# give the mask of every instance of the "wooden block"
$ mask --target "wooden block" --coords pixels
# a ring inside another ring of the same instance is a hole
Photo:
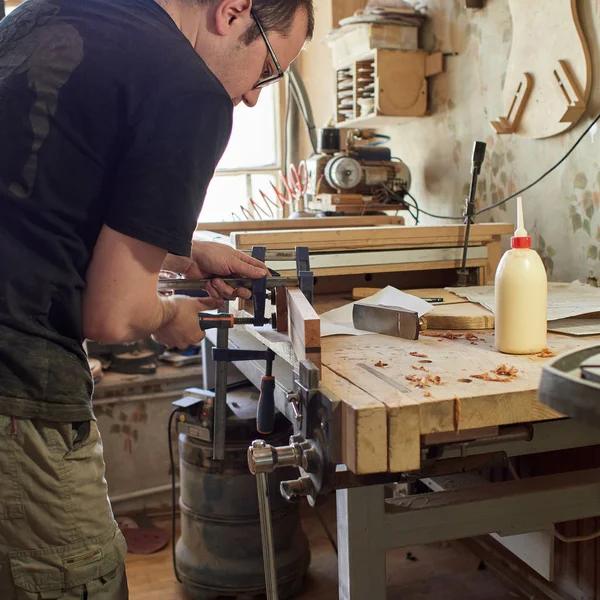
[[[468,303],[444,304],[439,304],[429,313],[424,316],[429,330],[494,330],[495,318],[493,313],[479,304],[467,302]]]
[[[287,288],[288,309],[289,317],[288,329],[292,346],[296,354],[298,360],[310,360],[321,372],[321,343],[320,318],[308,301],[301,290],[297,288]]]
[[[278,288],[276,291],[276,315],[277,331],[281,333],[288,333],[288,308],[287,293],[285,288]]]
[[[329,369],[324,367],[322,373],[322,391],[330,398],[338,398],[341,403],[342,414],[341,451],[341,460],[354,474],[387,473],[388,459],[387,411],[382,402],[352,384]]]
[[[443,72],[443,52],[436,52],[426,57],[425,70],[425,76],[429,77]]]

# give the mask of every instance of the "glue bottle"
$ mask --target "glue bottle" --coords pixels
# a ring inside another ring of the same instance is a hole
[[[511,240],[511,249],[504,254],[498,267],[495,279],[495,346],[501,352],[511,354],[532,354],[541,352],[547,346],[547,274],[543,263],[537,252],[531,249],[531,239],[525,230],[523,220],[522,200],[519,196],[517,200],[517,228]]]

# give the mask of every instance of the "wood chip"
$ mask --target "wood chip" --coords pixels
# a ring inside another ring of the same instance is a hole
[[[405,378],[418,388],[429,387],[429,383],[426,377],[422,377],[418,375],[406,375]]]
[[[463,383],[471,383],[472,381],[472,379],[464,378],[463,379],[459,379],[456,381]]]
[[[374,365],[375,367],[384,368],[388,366],[388,364],[386,363],[381,362],[383,361],[379,361]]]
[[[473,378],[493,382],[509,382],[518,377],[518,371],[515,367],[502,364],[495,369],[485,373],[470,376]]]
[[[444,339],[454,340],[464,338],[466,334],[458,334],[451,331],[448,331],[444,333],[431,331],[431,332],[426,331],[421,333],[421,335],[432,337],[436,337]]]
[[[421,361],[417,361],[421,364],[431,364],[434,362],[431,360],[419,360]]]
[[[423,354],[416,352],[410,352],[410,356],[416,357],[419,358],[429,358],[427,354]]]
[[[518,371],[515,367],[507,365],[503,363],[496,368],[493,372],[497,375],[501,376],[512,377],[512,378],[517,377]]]
[[[481,341],[481,338],[476,335],[475,333],[470,332],[466,334],[465,335],[465,339],[472,342]]]
[[[415,370],[427,372],[429,372],[429,370],[422,366],[419,367],[417,366],[412,365],[411,368]]]
[[[549,349],[550,348],[544,348],[541,353],[537,354],[536,356],[540,358],[549,358],[557,356],[557,354]]]
[[[431,396],[433,395],[429,392],[424,392],[424,397],[429,398],[433,397]]]
[[[429,375],[428,377],[428,381],[436,385],[443,385],[442,381],[440,376],[435,376]]]

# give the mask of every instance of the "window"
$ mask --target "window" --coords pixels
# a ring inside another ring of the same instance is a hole
[[[242,208],[252,213],[257,213],[251,206],[249,199],[253,198],[265,213],[255,214],[256,218],[266,218],[270,216],[269,209],[260,196],[260,188],[272,197],[271,182],[275,185],[280,166],[279,86],[274,85],[263,89],[258,103],[253,109],[241,104],[235,109],[233,129],[231,139],[208,190],[199,222],[227,221],[247,218]],[[270,208],[276,214],[275,207]]]

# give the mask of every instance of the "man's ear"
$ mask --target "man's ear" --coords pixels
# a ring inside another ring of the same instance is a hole
[[[252,18],[250,13],[253,4],[252,0],[221,0],[217,5],[215,13],[215,28],[217,35],[226,36],[233,34],[238,38],[249,28]]]

